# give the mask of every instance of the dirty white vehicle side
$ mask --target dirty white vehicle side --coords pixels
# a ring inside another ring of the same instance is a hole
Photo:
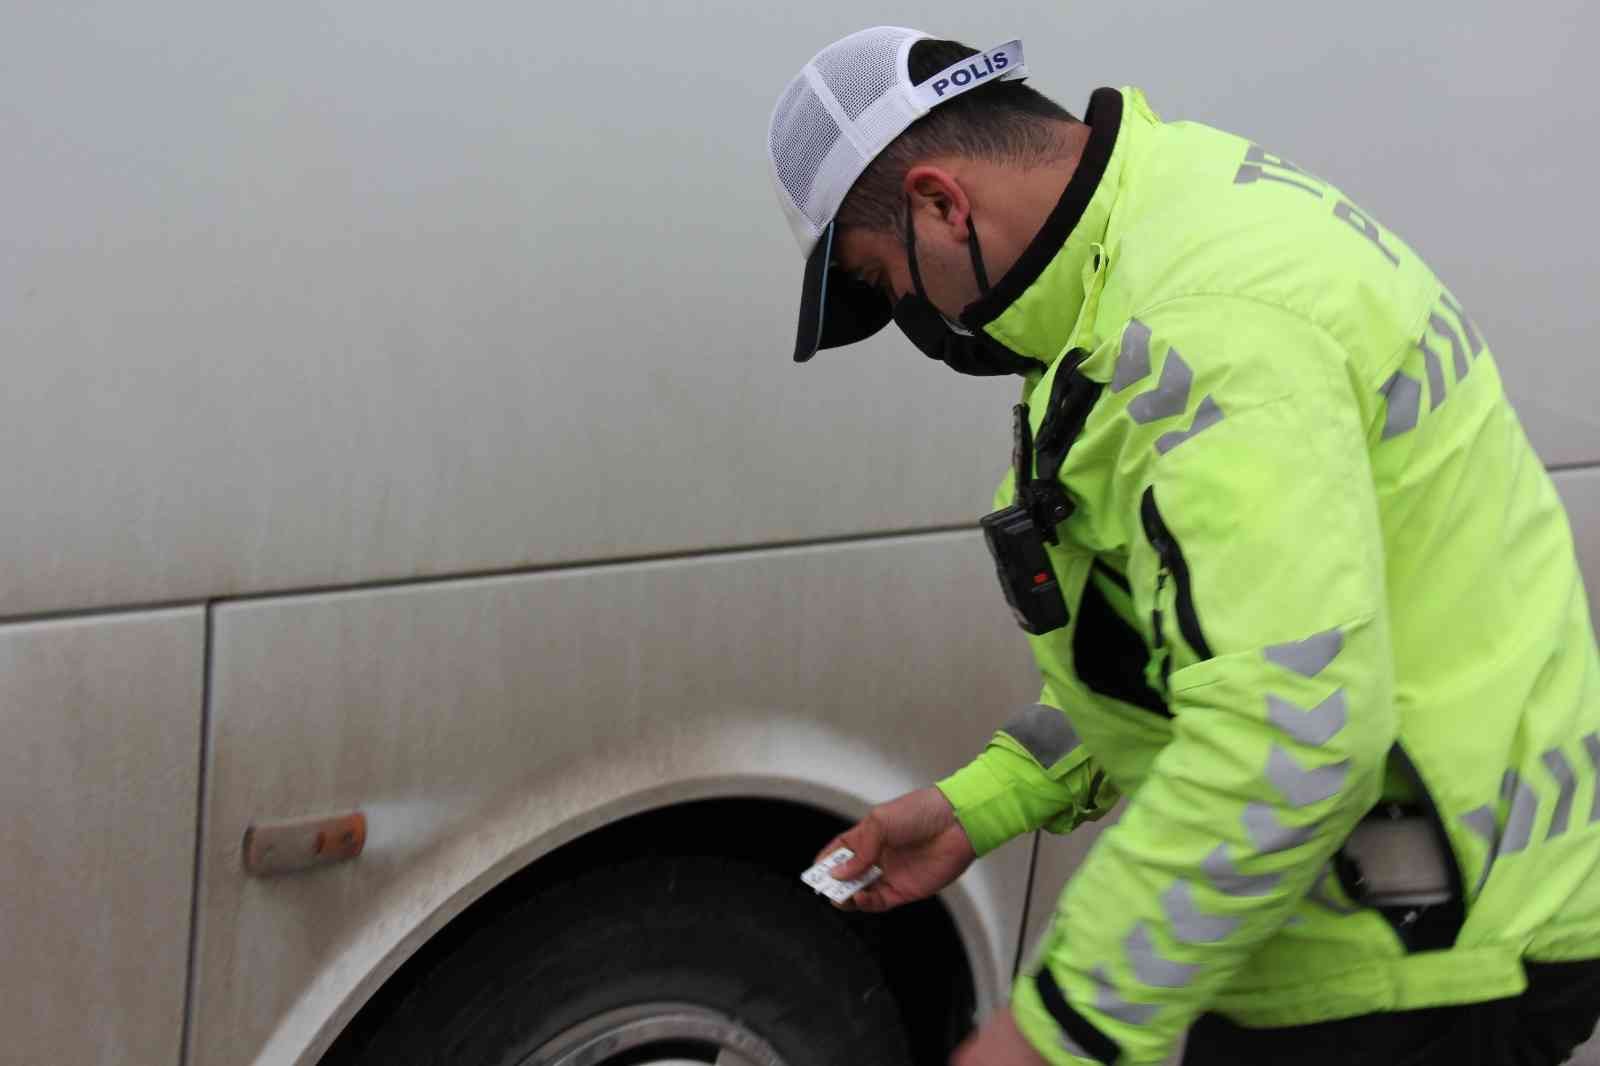
[[[768,184],[762,138],[774,94],[817,47],[870,21],[902,21],[985,45],[1021,35],[1038,85],[1077,110],[1095,85],[1139,82],[1160,109],[1246,133],[1337,181],[1414,243],[1472,307],[1572,514],[1592,587],[1600,587],[1600,440],[1592,390],[1594,76],[1573,45],[1600,28],[1579,0],[1511,11],[1483,0],[1434,11],[1358,1],[1324,27],[1271,3],[1151,6],[861,5],[385,3],[4,5],[0,106],[6,222],[0,245],[0,502],[0,868],[0,1063],[221,1065],[401,1061],[809,1066],[938,1062],[976,1014],[1003,1000],[1020,944],[1036,935],[1087,836],[1044,844],[1029,906],[1029,842],[1002,848],[937,900],[879,919],[845,920],[795,880],[827,837],[878,801],[941,776],[968,758],[1036,683],[973,526],[1007,461],[1010,384],[957,379],[889,332],[865,347],[788,365],[799,265]],[[268,877],[246,870],[244,837],[249,831],[330,834],[321,862]]]

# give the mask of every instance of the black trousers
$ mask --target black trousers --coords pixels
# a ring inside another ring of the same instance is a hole
[[[1518,997],[1467,1005],[1371,1015],[1289,1028],[1246,1029],[1213,1014],[1203,1015],[1190,1030],[1182,1066],[1439,1066],[1555,1066],[1568,1061],[1574,1049],[1592,1034],[1600,1017],[1600,964],[1599,960],[1573,963],[1527,963],[1528,989]]]

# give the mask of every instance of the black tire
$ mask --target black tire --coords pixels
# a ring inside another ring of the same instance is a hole
[[[755,866],[718,859],[677,858],[639,861],[586,875],[533,897],[475,933],[416,982],[389,1017],[344,1061],[362,1066],[415,1066],[445,1062],[462,1066],[520,1066],[539,1050],[546,1059],[554,1046],[569,1047],[575,1027],[637,1004],[684,1003],[716,1013],[756,1037],[787,1066],[910,1066],[901,1016],[876,961],[837,912],[799,882]],[[582,1060],[595,1066],[625,1066],[662,1060],[716,1061],[713,1048],[681,1040]]]

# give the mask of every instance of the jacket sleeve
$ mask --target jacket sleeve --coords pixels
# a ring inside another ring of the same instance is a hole
[[[1157,644],[1170,656],[1167,695],[1174,728],[1116,824],[1102,835],[1066,889],[1036,965],[1015,984],[1012,1010],[1028,1039],[1053,1063],[1159,1063],[1245,960],[1282,925],[1356,823],[1378,799],[1386,756],[1397,732],[1385,593],[1383,542],[1361,411],[1341,349],[1309,323],[1270,308],[1217,301],[1176,305],[1144,323],[1184,353],[1195,376],[1180,414],[1130,431],[1121,470],[1140,472],[1128,515],[1131,579],[1152,589]],[[1171,397],[1139,407],[1134,399],[1125,418],[1172,406]],[[1146,391],[1172,379],[1157,361]]]
[[[936,785],[950,802],[977,854],[984,855],[1017,836],[1041,828],[1063,834],[1085,821],[1097,819],[1113,808],[1120,796],[1093,761],[1047,683],[1038,703],[1018,710],[992,738],[984,751],[972,762]]]

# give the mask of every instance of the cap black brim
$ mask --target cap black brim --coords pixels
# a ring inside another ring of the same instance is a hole
[[[892,309],[882,292],[857,280],[834,268],[832,249],[836,226],[831,222],[821,235],[807,260],[803,278],[794,361],[798,363],[806,362],[820,349],[844,346],[871,337],[892,319]]]

